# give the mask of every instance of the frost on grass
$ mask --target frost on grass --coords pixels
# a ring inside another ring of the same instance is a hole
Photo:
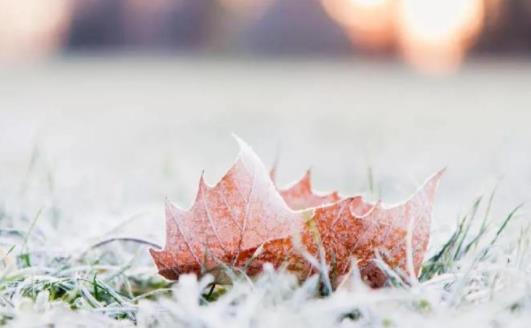
[[[360,282],[360,275],[354,266],[345,282],[332,292],[326,286],[326,263],[318,262],[318,272],[303,283],[285,271],[267,266],[263,274],[253,279],[227,268],[227,273],[233,280],[231,286],[211,285],[213,277],[207,275],[200,280],[184,274],[178,282],[169,282],[158,276],[146,249],[152,246],[142,239],[111,237],[102,232],[100,238],[91,242],[81,240],[73,248],[50,247],[63,239],[71,240],[60,227],[65,222],[83,223],[78,217],[85,214],[66,210],[64,201],[36,209],[27,205],[27,196],[0,201],[0,324],[18,327],[39,325],[60,327],[85,326],[131,327],[136,326],[161,327],[213,327],[286,326],[323,327],[328,326],[361,327],[528,327],[531,320],[530,296],[530,229],[513,223],[517,215],[524,219],[521,209],[504,217],[490,217],[491,199],[475,201],[469,213],[460,219],[445,243],[432,245],[418,281],[379,262],[388,279],[388,287],[373,291]],[[127,234],[121,226],[114,230],[120,235]]]
[[[52,325],[60,327],[79,326],[220,327],[300,326],[309,327],[340,326],[345,327],[471,327],[527,327],[531,319],[529,270],[531,262],[529,228],[515,229],[511,223],[519,212],[513,211],[504,218],[488,218],[492,199],[483,202],[480,198],[472,207],[469,213],[461,218],[445,244],[433,246],[418,281],[387,267],[383,261],[377,263],[389,278],[387,288],[376,290],[368,289],[361,281],[359,271],[353,266],[346,280],[332,292],[324,286],[327,279],[324,268],[302,283],[294,276],[283,270],[266,265],[263,273],[254,279],[227,269],[233,280],[231,286],[212,285],[213,277],[208,274],[199,280],[194,275],[183,275],[178,282],[172,283],[158,277],[147,254],[148,245],[141,240],[122,238],[112,238],[88,245],[79,250],[58,252],[47,247],[49,241],[61,237],[56,231],[53,218],[57,216],[57,210],[46,209],[32,213],[4,208],[0,212],[1,271],[0,290],[0,323],[10,326]]]
[[[322,296],[322,278],[317,275],[300,285],[295,277],[284,272],[277,272],[270,266],[266,266],[263,274],[255,281],[240,279],[216,301],[209,301],[212,277],[207,276],[198,281],[194,276],[185,275],[177,284],[171,297],[156,301],[143,301],[139,306],[139,323],[147,324],[218,327],[226,325],[245,327],[249,326],[268,327],[278,325],[289,325],[305,327],[347,326],[358,327],[471,327],[527,327],[531,318],[527,272],[529,264],[529,232],[526,228],[521,233],[501,242],[500,237],[507,223],[515,217],[513,211],[497,226],[492,226],[493,222],[478,217],[477,208],[481,202],[477,202],[470,214],[464,216],[455,232],[425,265],[425,273],[419,281],[411,281],[395,272],[387,271],[393,281],[392,288],[370,289],[363,284],[358,271],[354,268],[345,283],[328,296]],[[472,228],[473,223],[482,221],[479,227]]]

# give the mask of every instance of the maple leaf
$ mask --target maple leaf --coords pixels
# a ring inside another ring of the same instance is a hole
[[[367,202],[360,196],[342,198],[336,193],[318,195],[312,191],[309,171],[297,183],[286,189],[278,190],[273,182],[274,174],[269,174],[260,160],[248,145],[236,137],[240,147],[240,152],[237,161],[221,180],[215,186],[208,186],[201,175],[196,199],[189,210],[180,209],[170,202],[166,202],[166,244],[163,250],[150,250],[152,256],[160,274],[169,279],[178,279],[179,275],[192,272],[198,274],[213,273],[219,281],[223,266],[242,268],[251,276],[259,273],[265,263],[271,263],[276,267],[283,265],[302,280],[318,270],[309,258],[323,256],[328,264],[329,275],[335,282],[349,271],[352,259],[356,259],[362,276],[371,286],[378,287],[385,283],[386,277],[374,261],[379,255],[389,267],[418,276],[428,243],[433,199],[442,171],[432,177],[409,199],[401,204],[390,206]]]
[[[317,194],[312,190],[311,183],[311,173],[309,169],[300,180],[288,188],[278,190],[282,197],[289,207],[295,210],[300,210],[319,206],[335,202],[341,199],[337,191],[329,194],[321,195]],[[274,182],[274,174],[272,174],[272,178]]]

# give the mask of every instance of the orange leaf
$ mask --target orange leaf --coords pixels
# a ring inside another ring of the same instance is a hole
[[[278,190],[282,197],[289,207],[295,210],[300,210],[315,207],[335,202],[340,200],[340,196],[335,192],[325,195],[319,195],[314,193],[311,186],[311,173],[309,169],[300,180],[288,188],[283,190]]]
[[[269,174],[260,160],[248,145],[236,137],[240,147],[240,153],[236,162],[223,178],[213,187],[207,186],[201,176],[198,192],[193,206],[185,211],[170,203],[166,203],[166,244],[164,250],[150,250],[161,275],[169,279],[178,279],[179,274],[193,272],[199,275],[209,272],[215,274],[218,280],[223,280],[220,268],[226,265],[244,268],[250,276],[260,272],[264,263],[268,262],[277,267],[283,265],[303,279],[317,270],[308,256],[318,257],[320,253],[325,257],[330,276],[335,282],[349,270],[352,259],[356,259],[363,277],[372,286],[382,286],[385,282],[385,276],[374,262],[377,252],[391,268],[418,275],[429,239],[430,217],[433,199],[442,171],[434,175],[406,202],[391,207],[365,202],[361,196],[342,198],[336,193],[317,195],[312,191],[309,171],[298,183],[285,190],[277,190]]]

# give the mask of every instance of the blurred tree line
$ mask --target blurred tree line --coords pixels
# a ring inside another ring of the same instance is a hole
[[[327,14],[318,0],[276,0],[253,0],[250,5],[248,0],[85,0],[74,2],[71,19],[64,46],[69,51],[130,49],[134,50],[151,49],[167,50],[176,49],[196,51],[200,50],[229,52],[234,51],[247,51],[261,53],[340,53],[351,52],[356,50],[341,28]],[[505,0],[497,11],[486,13],[484,29],[472,51],[480,53],[531,52],[531,0]]]

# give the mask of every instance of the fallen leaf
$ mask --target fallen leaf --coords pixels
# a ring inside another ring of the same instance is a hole
[[[320,206],[338,201],[341,198],[337,192],[333,192],[329,194],[321,195],[317,194],[312,190],[311,183],[311,173],[309,169],[300,180],[288,188],[278,190],[284,200],[289,207],[294,210],[300,210]]]
[[[167,201],[166,208],[166,244],[163,250],[150,250],[160,274],[169,279],[178,279],[180,274],[193,272],[199,275],[212,272],[218,281],[223,280],[224,267],[239,268],[251,276],[261,272],[264,263],[271,263],[276,267],[284,266],[302,280],[319,270],[312,259],[324,257],[329,275],[335,284],[349,271],[353,259],[357,259],[357,264],[364,280],[374,287],[382,286],[387,278],[374,261],[379,256],[390,268],[418,276],[428,243],[433,199],[442,171],[433,176],[408,200],[398,205],[390,206],[367,202],[360,196],[342,198],[336,193],[320,195],[313,192],[309,172],[299,181],[287,189],[278,190],[263,164],[248,145],[236,137],[240,147],[240,153],[235,164],[215,186],[208,186],[201,175],[196,199],[190,209],[184,211]]]

